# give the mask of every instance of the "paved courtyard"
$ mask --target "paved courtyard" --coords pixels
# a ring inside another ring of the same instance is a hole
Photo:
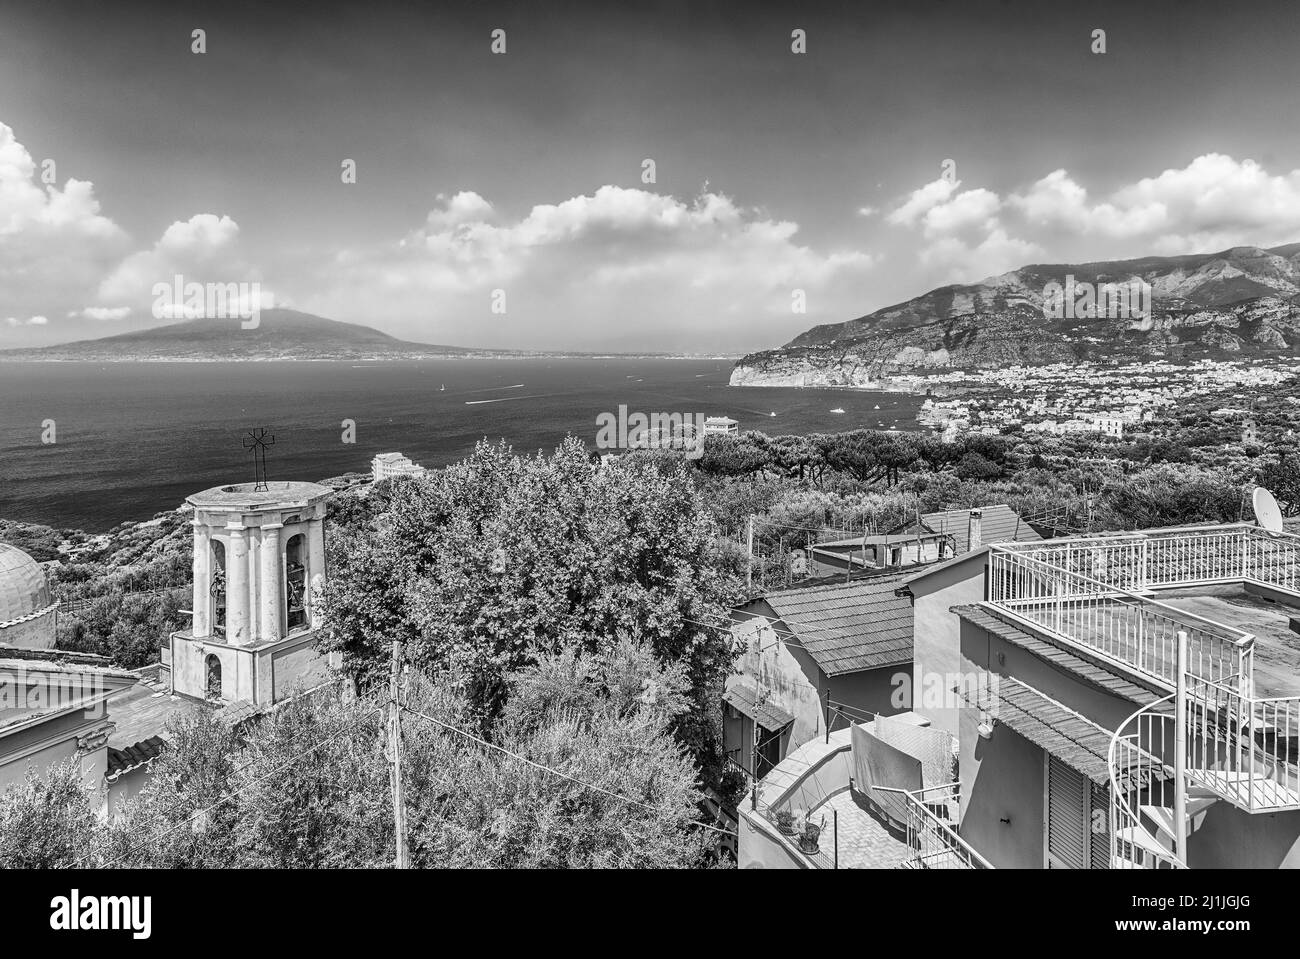
[[[851,790],[842,790],[812,812],[813,819],[824,814],[826,818],[821,844],[822,851],[833,857],[834,848],[832,811],[838,811],[838,834],[839,868],[898,868],[912,853],[906,843],[889,832],[879,819],[853,797]]]

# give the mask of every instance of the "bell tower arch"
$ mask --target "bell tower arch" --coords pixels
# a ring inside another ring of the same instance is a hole
[[[331,489],[314,483],[273,482],[258,490],[253,483],[219,487],[189,496],[186,502],[193,507],[193,618],[191,629],[172,634],[170,668],[173,692],[195,698],[210,699],[214,686],[208,679],[215,674],[222,699],[268,704],[325,679],[325,662],[315,651],[315,637],[321,621],[320,594],[326,578],[324,520]]]

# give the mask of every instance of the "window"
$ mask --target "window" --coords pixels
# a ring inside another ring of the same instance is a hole
[[[220,660],[215,654],[210,654],[206,657],[205,664],[206,679],[205,688],[206,697],[211,700],[218,700],[222,698],[223,689],[222,684],[222,672]]]

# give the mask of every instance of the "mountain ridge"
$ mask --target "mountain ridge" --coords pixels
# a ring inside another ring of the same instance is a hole
[[[83,361],[307,359],[409,358],[498,355],[526,355],[523,351],[491,350],[418,343],[403,340],[361,324],[338,321],[295,310],[276,308],[261,310],[256,328],[244,329],[240,318],[201,318],[102,337],[42,347],[15,348],[0,351],[0,360],[76,360]]]
[[[780,348],[746,355],[734,367],[730,385],[833,386],[883,386],[892,375],[937,370],[1124,358],[1217,358],[1278,355],[1300,347],[1300,242],[1267,249],[1242,245],[1214,253],[1067,264],[1032,264],[970,284],[951,284],[847,322],[814,326]],[[1140,280],[1150,285],[1151,315],[1078,319],[1049,316],[1044,291],[1051,283],[1064,284],[1068,275],[1078,283],[1098,284]]]

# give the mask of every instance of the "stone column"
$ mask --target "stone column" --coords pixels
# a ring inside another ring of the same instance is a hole
[[[259,527],[248,527],[247,531],[248,543],[248,557],[249,631],[250,643],[261,638],[260,620],[261,616],[260,601],[260,583],[261,567],[260,563],[262,532]]]
[[[318,516],[310,520],[307,541],[309,559],[307,573],[308,621],[312,629],[320,628],[323,613],[317,593],[325,581],[325,553],[323,516]]]
[[[279,523],[263,525],[259,556],[260,568],[259,638],[268,641],[279,640],[282,635],[282,576],[280,530],[284,527]]]
[[[226,608],[226,641],[233,645],[246,645],[252,640],[249,628],[249,560],[247,534],[242,525],[236,525],[241,521],[231,521],[226,528],[229,535],[229,547],[227,551]]]
[[[206,527],[197,520],[192,521],[193,531],[193,555],[192,578],[193,590],[192,607],[193,615],[191,632],[194,637],[206,637],[211,635],[211,546],[205,533]]]

